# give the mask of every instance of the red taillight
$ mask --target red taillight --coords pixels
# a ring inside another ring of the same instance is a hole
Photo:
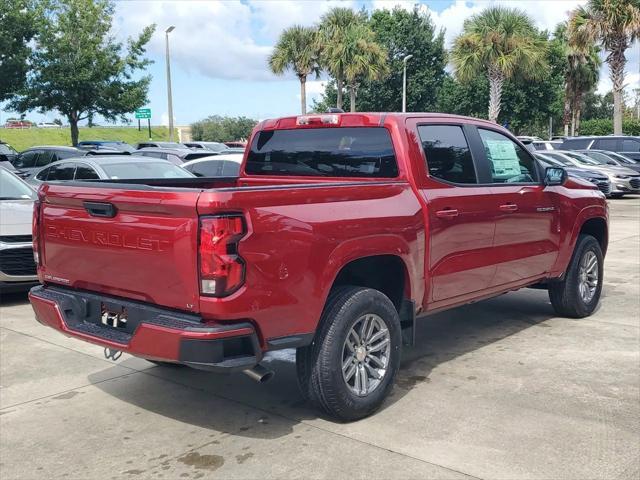
[[[234,292],[244,283],[245,266],[244,262],[237,252],[238,243],[246,232],[242,216],[230,215],[226,216],[202,217],[200,224],[199,256],[200,270],[200,290],[203,295],[224,296]]]
[[[40,201],[36,200],[33,207],[32,228],[32,244],[34,260],[36,265],[40,265],[40,243],[39,239],[40,215]]]

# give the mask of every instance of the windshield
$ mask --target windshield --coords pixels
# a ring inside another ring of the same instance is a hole
[[[569,159],[565,158],[560,154],[550,153],[546,153],[545,156],[551,159],[555,160],[560,164],[566,166],[574,166],[574,165]]]
[[[607,154],[609,156],[620,163],[625,164],[631,165],[635,165],[638,163],[633,160],[623,155],[613,152],[611,152]]]
[[[598,152],[585,152],[584,154],[596,161],[597,161],[602,164],[609,164],[613,163],[618,164],[617,159],[612,158],[612,154],[605,154]]]
[[[117,163],[102,165],[101,166],[110,179],[135,179],[158,178],[176,178],[193,177],[193,175],[185,170],[169,162],[161,162],[147,161],[141,162]]]
[[[537,154],[536,157],[542,161],[545,162],[550,165],[562,167],[564,164],[546,154]]]
[[[563,154],[583,164],[588,165],[606,165],[606,162],[602,162],[592,158],[590,158],[585,155],[580,154],[572,152],[563,152]]]
[[[14,155],[18,153],[9,145],[8,144],[0,143],[0,154],[10,155]]]
[[[13,174],[3,168],[0,168],[0,201],[9,200],[30,199],[35,200],[36,194],[29,186]]]

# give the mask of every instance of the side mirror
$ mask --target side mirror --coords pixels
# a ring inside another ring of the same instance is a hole
[[[567,178],[567,173],[564,168],[554,167],[547,167],[545,171],[544,184],[547,186],[551,186],[560,185],[564,184]]]

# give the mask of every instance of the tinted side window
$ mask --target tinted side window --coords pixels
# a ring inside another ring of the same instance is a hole
[[[239,174],[240,164],[232,161],[224,161],[224,162],[221,174],[223,176],[238,176]]]
[[[13,164],[17,169],[26,168],[34,168],[38,155],[39,151],[29,151],[21,154],[16,158]]]
[[[618,140],[614,139],[599,139],[594,142],[592,149],[597,149],[613,151],[617,151],[617,144]]]
[[[36,175],[36,179],[40,180],[41,181],[46,181],[48,176],[48,174],[51,169],[51,167],[47,168],[46,168],[41,171]]]
[[[55,151],[54,153],[57,160],[64,159],[73,157],[84,156],[86,152],[80,152],[72,151],[63,150],[59,151]]]
[[[560,149],[565,149],[569,150],[574,149],[586,149],[591,142],[591,139],[565,139],[562,144]]]
[[[640,150],[640,141],[633,139],[624,139],[622,142],[622,151],[625,152],[639,152]]]
[[[54,164],[51,168],[48,176],[47,181],[69,180],[73,180],[74,176],[75,168],[75,164],[71,163],[65,163],[63,164]]]
[[[75,179],[79,180],[98,179],[100,178],[96,171],[88,165],[84,164],[77,164],[75,175]]]
[[[434,177],[451,182],[465,184],[473,184],[478,182],[469,146],[463,132],[462,127],[451,125],[429,125],[417,127],[426,158],[429,174]]]
[[[54,156],[54,152],[49,150],[43,150],[39,155],[35,165],[37,167],[43,167],[51,163],[56,160]]]
[[[510,139],[503,134],[493,131],[479,128],[478,131],[482,140],[491,169],[492,183],[532,183],[537,181],[537,173],[535,163],[531,155]]]
[[[165,154],[161,152],[148,151],[146,152],[137,152],[137,154],[148,157],[158,158],[162,159],[166,159],[166,154]]]
[[[193,174],[199,177],[212,177],[221,175],[221,167],[222,162],[216,161],[211,162],[202,162],[192,165],[189,169]]]
[[[398,176],[398,169],[389,131],[381,127],[341,127],[339,128],[311,128],[284,130],[267,130],[259,132],[254,138],[248,155],[246,173],[256,175],[350,177],[381,177],[392,178]]]

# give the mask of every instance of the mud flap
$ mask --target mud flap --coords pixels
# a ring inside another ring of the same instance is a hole
[[[401,327],[403,346],[415,346],[415,302],[410,300],[404,299],[399,312]]]

